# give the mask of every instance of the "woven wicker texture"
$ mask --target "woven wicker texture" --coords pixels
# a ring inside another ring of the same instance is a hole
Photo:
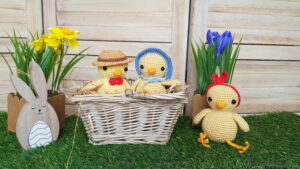
[[[90,143],[95,145],[110,144],[166,144],[169,140],[174,127],[177,121],[179,114],[187,100],[185,92],[176,92],[178,93],[162,94],[140,94],[136,93],[133,97],[127,97],[124,95],[78,95],[71,98],[71,101],[80,103],[80,116],[84,124]]]

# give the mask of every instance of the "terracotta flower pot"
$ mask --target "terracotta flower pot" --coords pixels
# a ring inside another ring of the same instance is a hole
[[[193,105],[192,118],[193,118],[202,110],[209,107],[208,106],[206,99],[206,96],[202,96],[199,94],[195,94],[193,97]],[[194,124],[193,124],[193,126],[199,126]]]
[[[16,125],[19,114],[23,107],[26,102],[22,97],[21,99],[13,93],[10,93],[8,96],[7,100],[8,108],[8,130],[12,132],[16,132]],[[53,107],[57,114],[59,120],[60,126],[60,128],[64,128],[65,126],[65,94],[61,93],[60,94],[56,96],[50,97],[48,99],[49,104]]]

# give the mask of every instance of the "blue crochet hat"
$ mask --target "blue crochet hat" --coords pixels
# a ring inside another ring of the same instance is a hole
[[[162,81],[171,79],[173,70],[172,60],[171,59],[165,52],[158,48],[147,48],[142,51],[136,56],[135,63],[135,67],[138,74],[142,78],[147,80],[147,84],[149,82],[158,81]],[[140,64],[139,66],[142,57],[150,53],[154,53],[163,57],[166,62],[167,65],[166,72],[165,76],[162,78],[151,77],[147,78],[143,76],[140,69]]]

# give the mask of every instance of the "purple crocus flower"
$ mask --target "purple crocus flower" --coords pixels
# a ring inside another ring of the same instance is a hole
[[[213,32],[210,30],[208,30],[206,36],[208,45],[215,45],[215,44],[218,40],[220,36],[218,32]]]
[[[216,60],[218,60],[220,55],[223,51],[232,41],[232,35],[230,31],[225,31],[220,37],[217,42],[218,43],[217,46]]]

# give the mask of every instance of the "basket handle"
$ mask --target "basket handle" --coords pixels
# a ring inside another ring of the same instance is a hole
[[[128,97],[134,97],[134,92],[130,89],[125,89],[125,96]]]

